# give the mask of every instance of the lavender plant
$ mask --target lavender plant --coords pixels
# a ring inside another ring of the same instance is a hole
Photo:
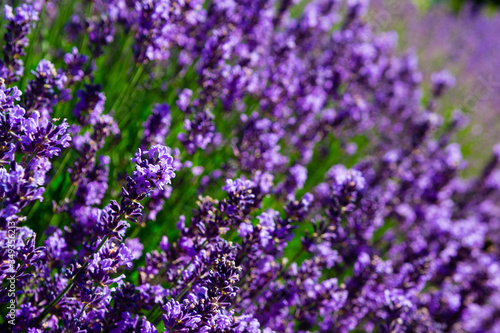
[[[498,140],[499,96],[500,78],[495,70],[500,54],[500,41],[496,32],[500,27],[500,16],[497,11],[486,15],[474,14],[473,8],[467,4],[459,14],[453,14],[445,4],[439,3],[424,12],[419,12],[418,8],[412,1],[372,0],[368,20],[373,21],[379,30],[396,29],[400,34],[400,49],[404,50],[410,46],[416,49],[419,54],[419,61],[423,76],[426,80],[422,83],[429,87],[435,72],[441,72],[444,67],[456,77],[456,83],[447,94],[440,98],[440,107],[436,111],[442,114],[451,113],[457,108],[470,115],[470,126],[456,133],[455,137],[461,142],[463,151],[467,154],[469,167],[464,172],[471,176],[478,171],[488,156],[484,150],[474,149],[479,145],[483,145],[490,150]]]
[[[10,332],[234,332],[495,332],[500,330],[500,249],[500,146],[496,146],[482,171],[467,180],[460,175],[468,165],[452,135],[467,123],[458,110],[450,117],[440,116],[440,100],[455,81],[445,71],[433,75],[430,89],[425,89],[415,54],[397,55],[394,33],[376,33],[365,21],[367,0],[320,0],[312,1],[246,0],[36,1],[4,6],[4,60],[0,64],[0,139],[1,305],[0,330]]]

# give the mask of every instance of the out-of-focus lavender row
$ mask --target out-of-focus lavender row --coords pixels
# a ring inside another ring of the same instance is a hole
[[[456,78],[456,84],[440,102],[441,113],[446,113],[455,108],[462,109],[470,118],[470,127],[458,136],[472,169],[477,169],[485,158],[485,153],[500,139],[500,76],[500,33],[500,12],[476,12],[473,7],[467,5],[458,13],[452,13],[447,3],[441,3],[422,10],[410,0],[372,0],[371,10],[367,18],[375,28],[382,31],[393,30],[398,32],[400,49],[414,48],[419,56],[419,66],[424,76],[424,82],[429,82],[433,72],[448,69]]]

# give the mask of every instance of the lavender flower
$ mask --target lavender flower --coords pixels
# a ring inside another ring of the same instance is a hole
[[[25,3],[14,9],[10,6],[6,4],[4,7],[4,18],[8,21],[7,30],[4,36],[3,57],[0,61],[0,77],[4,79],[8,85],[20,79],[24,73],[24,64],[22,58],[26,55],[25,50],[29,42],[27,37],[31,30],[34,22],[38,21],[38,10],[32,5]]]
[[[164,144],[166,138],[169,132],[171,121],[170,107],[166,104],[156,104],[152,110],[152,114],[146,121],[143,125],[144,129],[143,138],[143,146],[147,147],[156,144]]]
[[[2,109],[1,120],[1,128],[2,146],[8,148],[3,151],[2,159],[4,164],[0,168],[2,176],[2,189],[0,190],[2,199],[1,219],[4,226],[8,222],[17,222],[20,210],[35,200],[43,200],[43,194],[45,182],[45,174],[50,170],[50,159],[60,154],[61,149],[69,147],[71,138],[67,132],[68,126],[66,119],[59,125],[40,117],[39,113],[35,111],[29,116],[15,101],[20,99],[21,94],[17,88],[8,88],[1,82]]]
[[[79,53],[77,48],[73,47],[70,53],[66,53],[64,56],[64,61],[67,67],[67,74],[70,84],[73,83],[82,81],[86,75],[88,75],[86,68],[84,67],[88,61],[88,57]]]
[[[186,119],[184,125],[184,129],[188,132],[184,133],[179,133],[178,138],[180,142],[184,145],[188,153],[193,154],[199,147],[203,150],[207,147],[209,143],[215,141],[216,136],[213,121],[214,116],[207,110],[201,111],[203,112],[196,113],[193,120]]]
[[[65,87],[67,82],[67,77],[61,70],[57,70],[51,62],[46,60],[41,60],[37,66],[36,70],[32,72],[35,77],[33,80],[28,83],[25,96],[25,106],[29,113],[36,110],[45,118],[49,118],[54,106],[60,101],[64,101],[68,99],[68,92]]]

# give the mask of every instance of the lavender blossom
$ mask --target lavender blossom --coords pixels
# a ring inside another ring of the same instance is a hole
[[[10,6],[6,4],[4,7],[4,18],[8,21],[7,30],[4,36],[3,57],[0,61],[0,77],[4,79],[8,85],[20,79],[24,73],[24,64],[22,59],[26,54],[25,49],[28,45],[28,36],[33,26],[34,22],[38,21],[38,10],[32,5],[25,3],[14,9]]]

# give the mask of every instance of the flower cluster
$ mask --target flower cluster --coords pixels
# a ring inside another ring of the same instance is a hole
[[[500,129],[497,117],[497,106],[500,101],[498,90],[500,77],[494,69],[499,65],[500,53],[500,37],[494,32],[500,30],[500,15],[498,11],[487,15],[478,15],[481,11],[476,11],[475,4],[488,2],[489,1],[460,1],[464,9],[458,13],[451,13],[446,1],[437,3],[429,8],[425,15],[419,14],[419,9],[412,0],[395,3],[383,0],[372,0],[373,18],[384,20],[383,28],[397,29],[403,21],[407,28],[400,38],[425,53],[425,57],[420,57],[419,61],[423,76],[438,84],[435,87],[456,83],[452,89],[440,98],[439,108],[460,108],[475,115],[470,120],[470,131],[468,131],[464,149],[478,145],[491,148],[498,140],[496,133]],[[469,168],[480,169],[483,158],[481,150],[474,150],[468,157]],[[447,74],[448,70],[441,71],[444,64],[457,79],[453,79]]]
[[[449,118],[439,104],[451,86],[459,84],[446,70],[433,74],[427,88],[413,53],[398,55],[394,33],[377,33],[365,22],[368,0],[313,0],[297,5],[297,1],[257,0],[204,1],[200,0],[65,1],[21,1],[16,9],[5,4],[4,56],[0,64],[0,252],[0,305],[13,310],[0,316],[0,331],[22,332],[142,332],[264,333],[281,332],[493,332],[500,331],[500,145],[475,175],[464,179],[467,164],[460,145],[451,141],[466,123],[466,117],[457,110]],[[26,52],[29,37],[34,51]],[[31,30],[40,15],[40,27]]]
[[[25,50],[29,43],[27,36],[30,32],[34,22],[39,21],[38,12],[33,5],[25,3],[14,9],[10,6],[5,4],[3,17],[8,21],[7,27],[7,31],[4,36],[3,55],[2,59],[0,59],[0,75],[8,84],[18,80],[23,75],[24,69],[24,65],[22,57],[26,55],[26,51]]]
[[[6,88],[4,80],[0,78],[0,132],[1,142],[0,173],[1,183],[0,196],[2,203],[0,218],[3,228],[7,228],[7,223],[15,223],[26,218],[18,215],[22,209],[37,200],[43,201],[45,177],[51,166],[50,159],[59,155],[62,149],[69,147],[71,138],[67,131],[69,126],[65,119],[61,124],[57,125],[55,120],[43,119],[38,111],[34,111],[30,114],[16,102],[20,100],[21,93],[17,87]]]

